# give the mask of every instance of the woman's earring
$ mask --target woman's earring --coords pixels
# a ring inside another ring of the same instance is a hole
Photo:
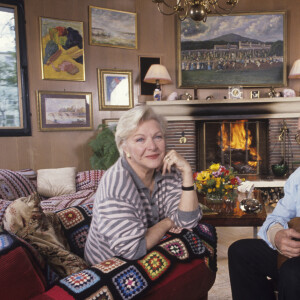
[[[127,158],[131,158],[131,155],[128,153],[126,153]]]

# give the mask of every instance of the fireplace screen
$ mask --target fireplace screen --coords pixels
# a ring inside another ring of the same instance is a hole
[[[217,122],[213,121],[199,122],[198,129],[198,168],[201,170],[208,168],[211,163],[219,163],[227,167],[231,167],[240,174],[259,175],[266,174],[268,169],[266,165],[268,161],[266,157],[267,153],[267,124],[264,120],[260,121],[234,120],[236,121],[225,121]]]

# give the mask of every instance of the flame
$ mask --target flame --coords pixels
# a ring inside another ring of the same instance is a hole
[[[225,123],[222,123],[221,127],[221,131],[219,131],[218,136],[221,137],[222,135],[222,151],[226,151],[228,149],[232,149],[249,150],[249,151],[252,156],[253,157],[257,157],[257,160],[261,159],[257,151],[256,147],[250,146],[252,145],[252,141],[253,139],[251,135],[251,132],[248,128],[248,134],[246,134],[246,131],[245,126],[246,120],[240,120],[239,122],[231,123],[231,136],[229,137],[225,127]],[[257,161],[252,161],[248,161],[248,164],[253,167],[257,167]]]

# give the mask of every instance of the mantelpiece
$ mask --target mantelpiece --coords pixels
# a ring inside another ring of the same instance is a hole
[[[277,118],[296,118],[300,117],[300,97],[291,97],[289,98],[270,98],[248,99],[242,99],[236,100],[230,99],[216,100],[218,99],[208,100],[197,100],[153,101],[146,101],[147,105],[151,106],[156,112],[165,116],[169,121],[176,120],[211,120],[230,119],[254,119]]]

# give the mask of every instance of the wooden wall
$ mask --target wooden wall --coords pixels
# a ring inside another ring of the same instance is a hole
[[[176,43],[175,18],[162,16],[150,0],[25,0],[27,42],[29,69],[29,90],[31,111],[32,137],[0,137],[0,167],[15,170],[23,168],[31,168],[36,169],[75,166],[80,170],[90,169],[89,159],[91,152],[88,142],[95,136],[97,126],[106,118],[119,118],[122,113],[121,111],[99,111],[97,83],[97,68],[122,69],[129,69],[133,71],[134,91],[134,103],[142,102],[145,98],[139,97],[139,73],[138,56],[161,56],[161,62],[166,65],[174,84],[163,87],[163,92],[166,96],[175,90],[181,95],[188,90],[176,90]],[[84,22],[84,37],[86,76],[86,82],[42,80],[40,57],[39,16],[45,17]],[[92,92],[93,102],[94,131],[77,131],[43,132],[38,131],[36,99],[35,94],[37,90]],[[138,50],[131,50],[117,48],[94,46],[88,44],[88,5],[90,5],[138,13]],[[288,72],[295,60],[300,57],[300,0],[284,0],[280,1],[272,0],[241,0],[236,10],[242,12],[286,10],[288,19]],[[217,99],[225,90],[199,90],[198,95],[201,100],[212,94]],[[300,87],[300,80],[289,81],[289,86],[298,92]]]

